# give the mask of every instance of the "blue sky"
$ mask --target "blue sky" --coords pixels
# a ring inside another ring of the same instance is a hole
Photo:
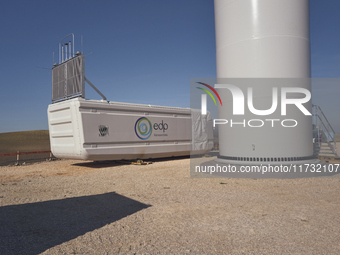
[[[0,5],[0,24],[1,29],[0,52],[0,80],[1,84],[0,103],[0,132],[48,129],[47,116],[47,107],[51,100],[51,71],[38,67],[51,68],[53,64],[53,51],[55,56],[54,62],[58,62],[58,44],[61,38],[70,33],[75,33],[75,49],[81,51],[81,34],[83,38],[83,51],[86,56],[86,76],[94,85],[98,87],[109,100],[114,101],[185,107],[190,107],[190,78],[201,77],[216,77],[214,14],[213,0],[156,0],[68,1],[7,1],[1,0]],[[340,77],[340,35],[339,31],[340,17],[340,0],[311,0],[311,27],[312,77]],[[86,87],[86,97],[92,99],[101,99],[91,88]],[[335,117],[330,121],[337,121],[336,113],[332,113]]]

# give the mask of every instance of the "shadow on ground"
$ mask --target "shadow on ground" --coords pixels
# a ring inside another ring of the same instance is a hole
[[[113,161],[95,161],[91,162],[88,162],[76,163],[72,165],[77,166],[92,168],[104,168],[118,166],[124,165],[131,164],[129,161],[119,161],[121,162]]]
[[[104,194],[49,201],[18,205],[13,205],[0,207],[0,254],[38,254],[48,249],[106,225],[114,222],[150,206],[146,205],[113,192]]]
[[[109,161],[111,160],[103,161],[98,161],[88,162],[76,163],[72,165],[77,166],[92,168],[102,168],[119,166],[124,165],[130,165],[134,162],[137,162],[137,158],[136,160],[125,160]],[[189,154],[188,156],[181,156],[173,157],[159,158],[147,159],[143,159],[144,162],[161,162],[168,161],[185,159],[190,158]]]

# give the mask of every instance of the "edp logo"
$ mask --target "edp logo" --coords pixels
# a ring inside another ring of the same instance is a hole
[[[146,140],[150,138],[153,131],[159,130],[165,132],[168,128],[168,124],[163,122],[163,119],[161,123],[156,123],[152,124],[152,123],[149,119],[145,117],[141,117],[136,121],[134,129],[137,137],[142,140]],[[154,136],[159,136],[159,134],[154,134]],[[164,134],[164,136],[167,136],[167,134]]]
[[[162,122],[158,124],[156,123],[155,122],[153,126],[154,130],[163,130],[164,133],[168,128],[168,124],[163,122],[163,119]]]

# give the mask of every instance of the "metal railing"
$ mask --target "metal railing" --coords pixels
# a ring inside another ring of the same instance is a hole
[[[24,152],[16,151],[18,152],[6,153],[1,153],[0,156],[0,165],[5,165],[9,163],[15,163],[19,164],[20,162],[31,161],[38,161],[46,159],[50,159],[50,160],[55,158],[52,153],[51,151],[38,151]],[[46,155],[44,156],[37,156],[39,155]],[[20,157],[23,156],[25,157]]]
[[[329,147],[332,151],[335,156],[338,157],[337,150],[335,135],[335,132],[325,115],[321,109],[319,105],[314,105],[312,106],[313,110],[313,133],[316,133],[316,137],[314,142],[319,146],[319,149],[321,147],[321,143],[327,143]]]

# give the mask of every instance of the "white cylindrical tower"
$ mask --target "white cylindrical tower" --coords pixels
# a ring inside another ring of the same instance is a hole
[[[229,89],[217,89],[223,101],[223,106],[219,106],[219,119],[227,120],[228,124],[218,126],[219,132],[220,158],[225,160],[250,161],[291,161],[308,159],[313,157],[312,130],[312,116],[305,115],[297,105],[291,104],[286,106],[286,115],[282,115],[282,95],[286,88],[302,88],[310,91],[310,52],[309,29],[309,0],[214,0],[215,8],[216,50],[217,84],[231,84],[236,86],[244,93],[244,115],[235,115],[232,94]],[[277,98],[277,110],[269,115],[257,115],[249,110],[249,90],[251,86],[253,107],[259,110],[267,110],[275,106],[274,98]],[[288,99],[303,99],[304,93],[286,93]],[[301,105],[311,113],[311,100]]]
[[[216,55],[217,63],[217,78],[310,78],[310,53],[309,30],[309,0],[215,0]]]

